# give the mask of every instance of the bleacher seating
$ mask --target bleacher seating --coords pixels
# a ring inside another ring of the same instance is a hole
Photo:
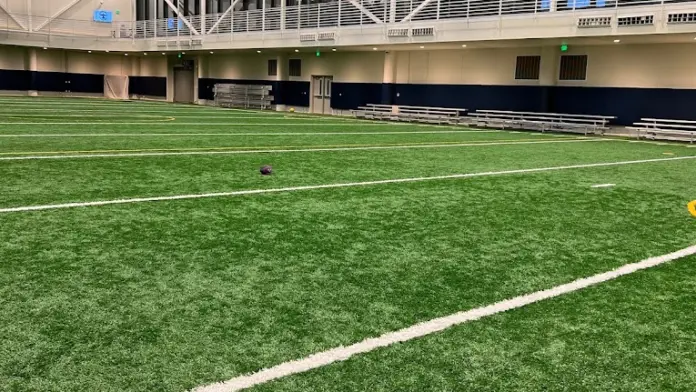
[[[352,111],[356,118],[360,118],[378,120],[397,121],[418,122],[442,124],[460,124],[467,119],[465,115],[467,110],[458,108],[427,107],[421,106],[391,105],[379,104],[369,104]]]
[[[637,138],[642,138],[654,140],[658,139],[663,140],[686,141],[692,143],[696,142],[696,121],[648,118],[641,118],[640,122],[636,122],[631,126],[627,127],[627,129],[634,131]]]
[[[492,128],[509,129],[535,130],[543,132],[549,131],[562,132],[570,132],[588,134],[602,134],[606,131],[611,120],[616,118],[612,116],[571,114],[551,113],[527,112],[492,110],[478,110],[468,116],[476,118],[472,123],[477,126]]]

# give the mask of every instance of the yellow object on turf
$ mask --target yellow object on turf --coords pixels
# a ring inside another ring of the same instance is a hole
[[[290,112],[294,112],[296,110],[294,108],[290,108],[289,110]]]
[[[691,202],[687,205],[689,211],[695,218],[696,216],[696,200],[695,200]]]

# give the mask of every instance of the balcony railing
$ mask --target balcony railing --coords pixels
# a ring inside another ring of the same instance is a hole
[[[531,14],[539,15],[551,12],[574,12],[588,10],[608,10],[634,6],[661,5],[693,2],[693,0],[477,0],[433,0],[429,1],[399,0],[392,2],[388,0],[338,0],[329,2],[284,7],[285,13],[281,7],[234,11],[221,14],[141,21],[102,23],[85,20],[66,19],[24,15],[0,13],[0,31],[39,36],[64,36],[111,40],[135,40],[180,37],[203,38],[212,35],[233,35],[237,33],[293,31],[327,28],[373,26],[384,23],[396,28],[403,23],[460,19],[466,22],[481,18]]]

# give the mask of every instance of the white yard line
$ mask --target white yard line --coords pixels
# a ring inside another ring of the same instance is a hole
[[[424,145],[420,144],[396,146],[375,146],[353,147],[317,148],[287,149],[260,149],[254,150],[192,151],[164,152],[109,153],[83,153],[77,154],[6,156],[0,157],[0,161],[46,160],[71,159],[98,158],[122,158],[145,157],[178,156],[203,155],[227,155],[250,154],[285,153],[308,152],[324,152],[347,151],[414,149],[441,148],[468,147],[509,145],[526,145],[560,143],[597,142],[603,142],[607,140],[593,139],[575,139],[571,140],[552,140],[540,141],[488,142],[445,144],[430,144]]]
[[[67,137],[71,138],[76,137],[132,137],[177,136],[299,136],[328,135],[332,136],[337,135],[390,135],[413,134],[438,134],[481,133],[500,133],[506,131],[490,130],[449,130],[451,131],[444,130],[442,131],[397,131],[375,132],[371,131],[359,132],[257,132],[235,133],[134,133],[84,133],[62,134],[0,134],[0,137],[9,138],[20,138]]]
[[[680,157],[597,163],[524,169],[458,174],[426,177],[402,178],[359,182],[313,185],[279,188],[244,190],[226,192],[147,197],[109,200],[86,202],[75,202],[59,204],[0,208],[0,213],[7,213],[33,211],[61,209],[81,207],[89,207],[109,205],[178,200],[226,197],[246,195],[289,192],[311,190],[355,187],[418,182],[452,179],[460,179],[506,175],[535,173],[575,169],[605,167],[619,166],[636,164],[677,161],[681,160],[696,159],[696,155],[686,157]]]
[[[327,122],[327,120],[316,120],[316,122],[306,123],[290,123],[282,121],[271,123],[252,123],[244,122],[240,123],[232,122],[174,122],[174,120],[168,120],[164,121],[152,120],[154,121],[126,122],[110,122],[102,121],[90,122],[86,121],[82,122],[0,122],[0,125],[31,125],[40,126],[63,125],[82,125],[95,127],[103,125],[131,125],[166,126],[170,127],[175,126],[238,126],[242,127],[249,126],[278,126],[282,127],[293,126],[367,126],[364,122],[347,121],[337,122]],[[381,125],[382,126],[405,126],[414,124],[401,123],[369,122],[373,126]],[[284,117],[277,120],[287,120]],[[229,118],[234,119],[235,117]]]
[[[595,184],[597,185],[592,185],[591,188],[604,188],[613,187],[617,184]]]
[[[302,373],[348,359],[356,355],[365,353],[397,343],[404,342],[436,333],[455,326],[467,323],[549,299],[574,292],[672,261],[696,254],[696,245],[667,254],[650,258],[631,264],[626,264],[618,268],[543,290],[501,301],[493,304],[456,313],[427,321],[373,338],[369,338],[349,346],[335,348],[322,352],[316,353],[304,358],[287,362],[265,369],[253,374],[236,377],[226,381],[196,388],[193,392],[232,392],[248,388],[290,375]]]

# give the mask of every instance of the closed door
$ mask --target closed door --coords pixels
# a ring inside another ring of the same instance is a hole
[[[174,101],[181,103],[194,103],[194,70],[174,68]]]
[[[331,93],[333,76],[312,76],[312,83],[313,95],[311,113],[322,114],[331,114]]]

